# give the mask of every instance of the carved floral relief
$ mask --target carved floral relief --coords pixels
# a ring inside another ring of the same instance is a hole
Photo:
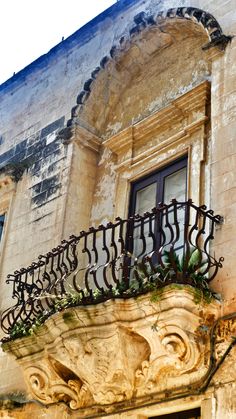
[[[115,403],[126,402],[160,392],[164,392],[197,383],[205,375],[209,361],[209,338],[198,333],[198,328],[207,318],[216,319],[219,311],[219,304],[213,303],[201,307],[194,302],[194,296],[188,289],[172,290],[167,288],[163,293],[161,303],[151,303],[149,294],[134,299],[109,301],[95,306],[79,307],[66,310],[67,315],[61,312],[54,315],[33,335],[20,340],[21,345],[17,345],[17,341],[8,342],[7,347],[18,359],[23,368],[26,380],[32,397],[45,405],[64,401],[73,410],[94,406],[110,406]]]

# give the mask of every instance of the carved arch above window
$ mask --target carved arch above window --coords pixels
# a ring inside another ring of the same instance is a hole
[[[106,127],[110,122],[110,108],[116,107],[119,102],[120,94],[125,91],[134,78],[140,77],[140,67],[146,67],[153,57],[177,43],[182,48],[180,52],[184,54],[186,38],[192,43],[192,53],[196,49],[207,49],[214,47],[224,50],[231,37],[224,34],[218,22],[210,13],[193,7],[179,7],[165,11],[157,11],[152,15],[148,15],[143,12],[134,17],[134,25],[130,28],[129,33],[121,37],[117,44],[113,45],[108,55],[102,58],[99,65],[94,69],[77,97],[77,105],[72,108],[71,117],[67,123],[67,128],[60,133],[62,137],[67,138],[73,136],[76,125],[82,126],[98,136],[108,138],[112,130]],[[194,40],[199,38],[199,45],[195,45]],[[186,57],[183,56],[183,62],[187,65]]]

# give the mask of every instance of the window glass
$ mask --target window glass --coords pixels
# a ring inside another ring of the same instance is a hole
[[[135,213],[142,214],[150,210],[155,207],[156,203],[156,191],[157,187],[156,183],[153,183],[137,191],[136,200]]]
[[[153,183],[137,191],[136,199],[135,212],[137,214],[143,215],[146,212],[150,210],[155,207],[156,203],[156,191],[157,187],[156,183]],[[152,238],[148,236],[149,227],[148,223],[144,223],[144,229],[143,233],[146,237],[145,244],[145,250],[144,247],[144,243],[141,238],[142,234],[140,225],[137,225],[133,232],[134,238],[134,253],[135,257],[138,257],[144,253],[148,253],[152,251],[153,243]]]
[[[180,202],[186,200],[186,184],[187,168],[185,167],[164,178],[164,202],[169,203],[173,198]],[[180,230],[179,234],[179,238],[175,245],[176,253],[179,253],[179,249],[182,247],[183,243],[184,235],[183,237],[184,231],[184,219],[185,213],[184,209],[179,208],[178,213],[179,228]],[[173,217],[173,213],[169,211],[168,218],[169,221],[172,226],[174,221]],[[166,229],[166,236],[167,234],[166,240],[168,244],[170,237],[170,231]],[[166,245],[166,250],[170,249]]]
[[[1,214],[3,215],[0,215],[0,239],[1,241],[3,230],[4,222],[5,218],[5,214]]]
[[[186,177],[187,171],[186,167],[185,167],[180,170],[177,171],[170,175],[165,177],[164,184],[164,203],[168,203],[174,198],[179,201],[185,201],[186,197]]]
[[[157,416],[148,419],[201,419],[200,407],[196,409],[192,409],[187,411],[173,413],[165,415]]]
[[[130,202],[129,215],[133,215],[136,213],[142,214],[146,211],[151,211],[151,209],[161,202],[168,204],[173,199],[180,201],[185,201],[187,194],[187,158],[184,158],[154,173],[147,177],[143,178],[132,184]]]

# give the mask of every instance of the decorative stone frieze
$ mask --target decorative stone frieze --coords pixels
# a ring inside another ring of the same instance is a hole
[[[92,306],[72,308],[59,312],[48,319],[44,325],[35,330],[34,335],[5,343],[4,350],[14,355],[22,367],[32,398],[46,405],[63,401],[73,410],[82,409],[79,417],[83,417],[83,409],[110,411],[117,403],[130,404],[147,397],[152,397],[159,393],[167,393],[200,385],[208,370],[210,362],[210,335],[201,332],[203,326],[208,330],[219,315],[220,305],[217,301],[208,304],[204,301],[196,303],[194,291],[191,287],[173,285],[165,288],[162,293],[147,294],[136,298],[111,300]]]

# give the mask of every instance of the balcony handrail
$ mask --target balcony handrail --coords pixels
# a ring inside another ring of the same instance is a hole
[[[78,236],[71,235],[69,240],[63,240],[60,245],[45,254],[38,257],[38,261],[25,268],[21,268],[8,276],[6,282],[12,285],[12,298],[16,300],[16,304],[3,312],[1,325],[4,332],[9,333],[18,322],[32,322],[43,313],[48,313],[52,312],[56,302],[68,296],[80,295],[79,304],[87,305],[111,298],[127,298],[147,291],[148,287],[143,287],[143,280],[153,282],[157,279],[156,286],[174,282],[185,284],[196,285],[197,278],[203,278],[208,283],[215,277],[222,264],[223,258],[216,260],[209,252],[209,243],[214,237],[215,225],[221,222],[222,218],[204,205],[196,207],[191,199],[183,202],[173,199],[169,205],[161,203],[150,211],[141,215],[137,214],[127,219],[116,218],[115,222],[110,222],[106,225],[100,225],[96,227],[90,227],[88,231],[81,231]],[[189,265],[194,251],[198,256],[194,269],[194,274],[190,274]],[[181,273],[179,268],[180,253],[182,257]],[[136,280],[132,293],[128,292]],[[99,298],[94,297],[99,294]]]

